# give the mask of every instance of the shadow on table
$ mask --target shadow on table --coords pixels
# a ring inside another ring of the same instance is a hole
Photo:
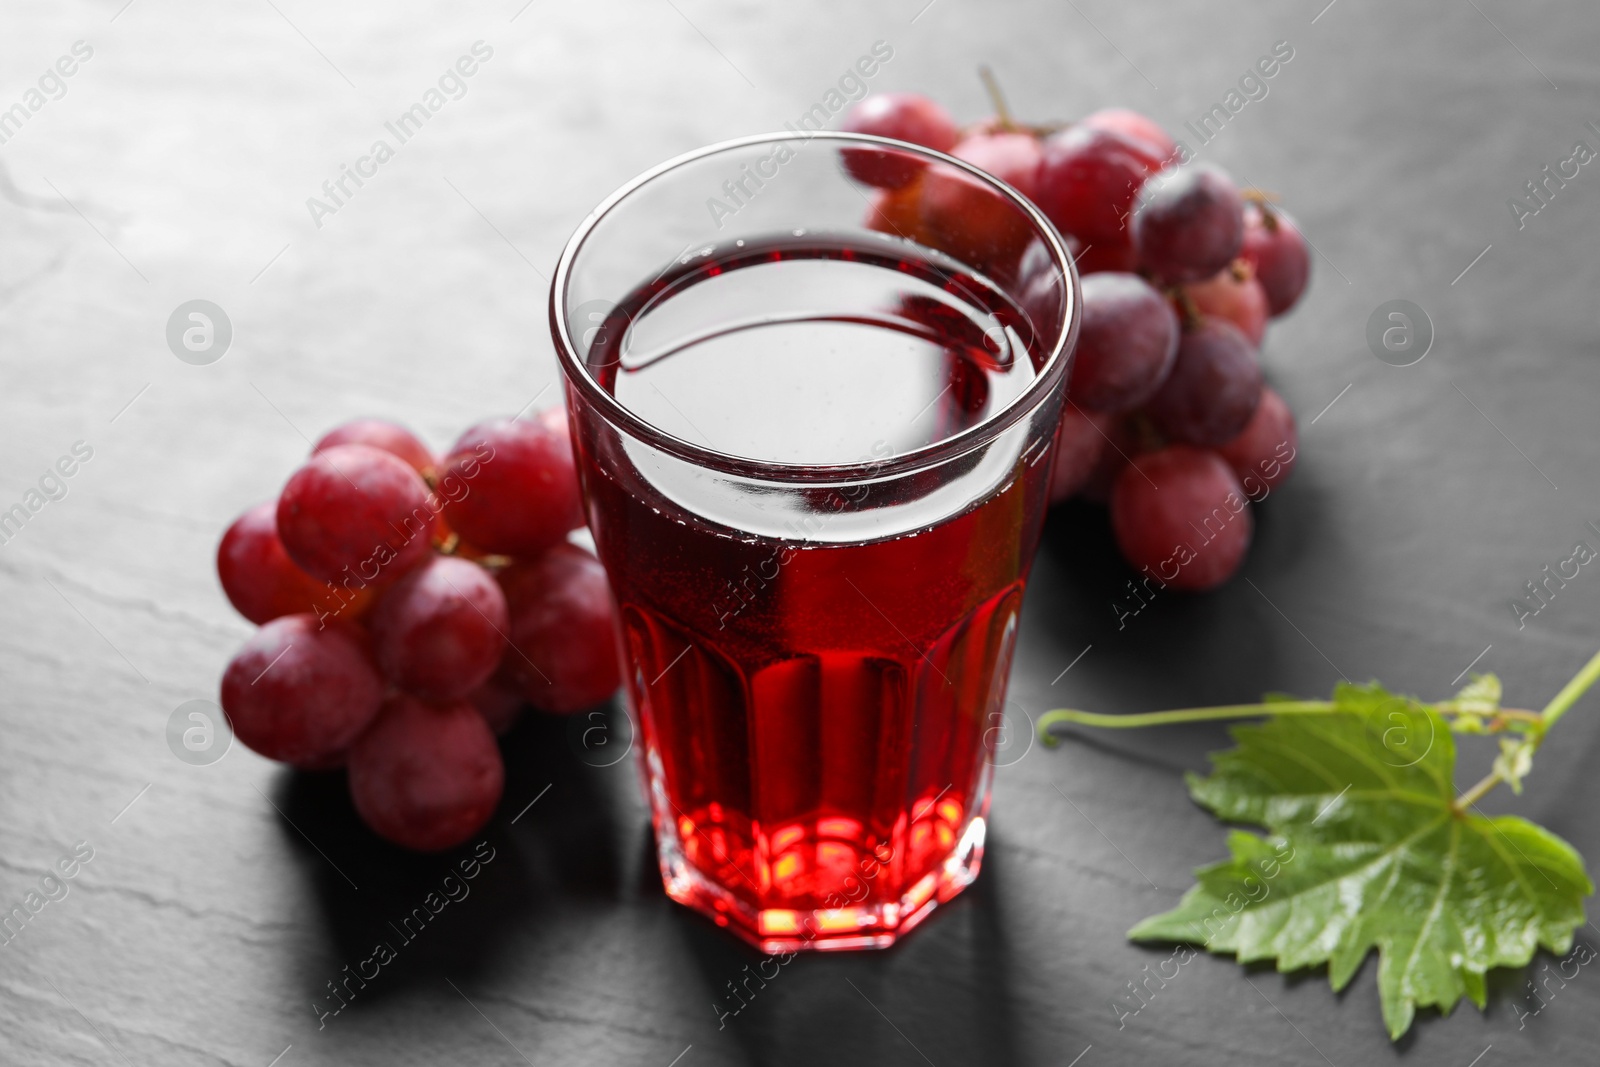
[[[882,951],[796,954],[787,964],[764,955],[686,908],[674,909],[673,923],[708,995],[704,1018],[725,1044],[737,1047],[742,1062],[769,1067],[870,1061],[879,1064],[970,1063],[1002,1065],[1018,1062],[1011,936],[999,902],[1006,875],[1003,843],[988,850],[980,878],[957,898],[939,908],[897,945]]]
[[[1289,486],[1250,513],[1256,526],[1249,554],[1239,572],[1219,588],[1200,594],[1143,585],[1144,576],[1121,560],[1105,508],[1077,499],[1051,510],[1025,603],[1020,656],[1028,663],[1045,633],[1054,659],[1042,665],[1044,682],[1033,687],[1057,704],[1108,712],[1132,712],[1256,701],[1266,692],[1286,689],[1299,674],[1325,670],[1329,686],[1338,675],[1302,631],[1316,619],[1291,620],[1286,589],[1305,590],[1307,582],[1327,584],[1329,576],[1307,562],[1327,548],[1318,541],[1325,502],[1315,483]],[[1197,757],[1226,739],[1227,723],[1144,731],[1073,731],[1073,737],[1085,743],[1143,762],[1194,768]],[[1064,670],[1078,650],[1085,650],[1081,661]],[[1308,684],[1313,691],[1327,692],[1321,682]]]
[[[622,878],[618,802],[606,779],[573,757],[568,739],[570,719],[528,713],[503,741],[507,770],[505,794],[495,818],[469,842],[442,853],[423,855],[388,844],[362,825],[349,798],[345,773],[285,772],[276,783],[273,800],[282,813],[281,828],[315,894],[334,967],[322,959],[306,961],[308,989],[322,994],[324,1008],[375,1006],[412,983],[464,982],[495,967],[499,953],[513,942],[507,930],[555,920],[560,910],[542,906],[552,895],[616,896]]]

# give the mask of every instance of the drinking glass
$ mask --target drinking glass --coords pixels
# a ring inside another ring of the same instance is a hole
[[[562,253],[551,288],[550,317],[591,529],[618,604],[626,687],[666,893],[769,952],[885,947],[974,880],[983,852],[990,787],[1024,585],[1043,521],[1064,387],[1079,317],[1077,278],[1063,240],[1025,197],[979,170],[943,154],[867,135],[788,133],[751,137],[697,150],[643,174],[612,195],[582,223]]]

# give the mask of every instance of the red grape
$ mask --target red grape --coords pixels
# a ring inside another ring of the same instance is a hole
[[[540,424],[548,429],[570,445],[571,440],[568,413],[565,406],[556,406],[539,411],[536,417]]]
[[[1013,265],[1031,235],[1027,217],[1019,208],[997,192],[966,173],[944,165],[932,166],[918,186],[921,195],[918,210],[921,221],[919,237],[928,244],[946,252],[970,267],[1003,274]]]
[[[252,508],[240,515],[227,529],[218,548],[217,569],[223,589],[233,606],[248,620],[259,625],[284,615],[311,612],[320,604],[331,610],[342,603],[326,586],[303,571],[290,560],[278,537],[275,502],[267,502]]]
[[[375,717],[383,697],[383,682],[367,647],[365,635],[354,625],[334,619],[323,625],[311,614],[294,614],[271,620],[254,634],[228,664],[221,682],[221,704],[239,740],[265,757],[311,768],[321,767],[347,747]]]
[[[1171,439],[1204,446],[1222,445],[1242,432],[1256,410],[1262,390],[1262,375],[1249,340],[1234,325],[1221,319],[1205,318],[1197,328],[1183,333],[1171,373],[1144,409],[1159,430]]]
[[[481,714],[495,736],[503,736],[517,723],[527,705],[520,692],[496,678],[492,678],[465,698]]]
[[[1015,274],[1015,290],[1026,291],[1036,280],[1047,279],[1056,285],[1060,284],[1061,270],[1057,267],[1053,254],[1041,238],[1035,237],[1030,240],[1019,260]],[[1069,254],[1075,254],[1076,250],[1070,238],[1066,240],[1066,247]]]
[[[1088,411],[1070,403],[1064,406],[1060,425],[1057,432],[1055,461],[1050,488],[1051,504],[1059,503],[1075,495],[1085,487],[1096,470],[1106,446],[1106,430],[1114,420],[1112,416]]]
[[[1258,349],[1264,337],[1268,315],[1267,296],[1247,263],[1236,262],[1205,281],[1185,285],[1183,289],[1199,313],[1231,321]]]
[[[957,125],[941,105],[920,94],[895,92],[870,95],[860,101],[847,113],[840,127],[843,131],[888,137],[948,153],[960,137]],[[902,152],[846,147],[841,153],[844,166],[853,178],[866,184],[888,189],[901,188],[914,180],[924,167],[923,160]]]
[[[1027,332],[1043,344],[1050,344],[1057,340],[1062,329],[1069,284],[1053,254],[1042,240],[1036,237],[1030,241],[1019,260],[1014,279],[1007,284],[1007,289],[1016,295],[1017,305],[1024,314],[1029,328]]]
[[[620,685],[612,598],[603,568],[590,553],[572,544],[560,544],[533,560],[517,563],[498,574],[509,606],[511,647],[502,659],[502,673],[534,706],[549,712],[568,713],[595,705],[608,698]]]
[[[369,620],[378,661],[386,677],[402,690],[421,699],[438,702],[464,698],[492,675],[504,650],[509,621],[502,589],[482,566],[465,559],[438,555],[401,578],[382,595]]]
[[[1218,447],[1217,451],[1239,477],[1249,497],[1258,501],[1290,476],[1297,456],[1298,438],[1296,424],[1292,413],[1279,394],[1270,387],[1264,387],[1255,414],[1242,432],[1234,439]]]
[[[918,184],[921,239],[973,267],[1001,276],[1009,275],[1032,234],[1030,219],[1020,207],[991,187],[964,172],[943,164],[932,166]],[[968,138],[955,147],[952,153],[1015,187],[1024,197],[1032,196],[1038,157],[1037,142],[1027,134],[1009,132]]]
[[[1080,276],[1108,272],[1133,273],[1137,267],[1137,257],[1131,245],[1125,241],[1121,243],[1099,243],[1086,246],[1075,254],[1075,262]]]
[[[1254,266],[1257,278],[1265,293],[1270,314],[1276,316],[1283,314],[1299,300],[1307,284],[1310,268],[1310,260],[1307,242],[1292,219],[1280,210],[1249,202],[1245,209],[1245,230],[1241,255]]]
[[[1134,457],[1155,450],[1154,432],[1140,432],[1141,416],[1129,417],[1113,417],[1105,420],[1106,440],[1095,466],[1079,494],[1092,502],[1107,504],[1116,478]]]
[[[276,515],[279,536],[290,558],[313,577],[335,582],[346,572],[365,582],[393,580],[429,556],[439,505],[418,473],[397,456],[365,444],[337,445],[315,454],[289,479],[278,502]]]
[[[436,460],[429,448],[412,431],[393,423],[376,419],[358,419],[341,425],[325,434],[312,449],[315,454],[337,445],[350,444],[365,444],[396,455],[424,475],[436,465]]]
[[[1082,278],[1082,317],[1078,344],[1070,374],[1068,392],[1074,402],[1090,410],[1120,412],[1139,406],[1155,394],[1172,368],[1179,343],[1179,320],[1166,299],[1139,276],[1125,273],[1099,273]]]
[[[1127,216],[1148,175],[1159,168],[1161,161],[1148,146],[1111,131],[1079,125],[1052,135],[1044,142],[1037,180],[1037,200],[1042,210],[1058,228],[1089,245],[1115,245],[1128,243]]]
[[[1147,184],[1133,220],[1133,242],[1143,266],[1165,282],[1178,283],[1203,280],[1230,264],[1240,253],[1244,233],[1243,198],[1232,180],[1216,167],[1202,164],[1182,168]]]
[[[1092,113],[1081,120],[1077,125],[1116,133],[1145,145],[1150,155],[1162,163],[1172,160],[1177,151],[1176,143],[1166,131],[1155,121],[1141,114],[1125,108],[1105,108]]]
[[[562,442],[565,442],[574,464],[574,471],[576,472],[577,457],[573,446],[568,410],[562,405],[543,410],[537,414],[538,422]],[[586,522],[580,484],[580,491],[578,513],[578,520],[573,529],[584,526]]]
[[[1001,131],[966,137],[952,149],[950,154],[981,169],[1005,182],[1030,199],[1034,196],[1041,158],[1040,142],[1031,134],[1014,131]]]
[[[924,242],[921,209],[921,182],[914,182],[899,189],[881,191],[873,196],[865,223],[868,229],[893,236]]]
[[[500,418],[478,424],[465,432],[451,449],[443,464],[439,490],[445,495],[444,514],[451,527],[475,547],[489,552],[531,555],[563,540],[568,532],[584,524],[582,501],[569,437],[543,420]]]
[[[1171,587],[1191,591],[1209,590],[1223,583],[1239,568],[1252,537],[1253,522],[1242,486],[1231,468],[1216,453],[1179,444],[1135,459],[1118,476],[1111,495],[1111,521],[1118,547],[1130,564]]]
[[[376,723],[355,742],[348,760],[350,793],[358,813],[372,830],[396,844],[422,851],[438,851],[462,843],[484,826],[499,803],[504,783],[504,766],[495,738],[479,712],[463,700],[435,707],[400,694],[386,701]]]

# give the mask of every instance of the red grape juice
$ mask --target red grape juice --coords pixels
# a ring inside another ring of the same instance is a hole
[[[575,434],[594,536],[620,608],[628,680],[668,893],[770,951],[885,946],[976,877],[982,853],[990,779],[1023,589],[1046,505],[1057,397],[988,445],[928,470],[878,472],[893,458],[984,424],[1031,386],[1049,355],[1022,312],[992,284],[904,241],[802,233],[694,251],[622,302],[590,336],[587,364],[603,390],[661,432],[724,455],[813,473],[812,480],[722,475],[619,435]],[[830,480],[815,469],[864,463],[851,477]]]

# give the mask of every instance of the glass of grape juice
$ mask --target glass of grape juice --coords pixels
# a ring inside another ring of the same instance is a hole
[[[695,151],[645,173],[611,196],[581,225],[560,257],[549,308],[590,527],[617,601],[625,678],[666,893],[769,952],[886,947],[976,878],[983,851],[990,786],[1023,590],[1044,517],[1057,423],[1079,315],[1076,274],[1063,240],[1028,200],[984,173],[942,154],[859,134],[757,135]],[[851,172],[903,184],[888,192],[859,182]]]

